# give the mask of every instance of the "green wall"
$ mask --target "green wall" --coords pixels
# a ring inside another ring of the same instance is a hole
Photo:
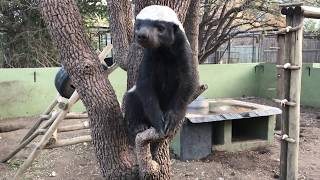
[[[201,83],[204,83],[208,85],[208,90],[202,95],[208,98],[218,98],[233,97],[252,96],[256,95],[257,88],[256,84],[257,78],[257,74],[255,71],[255,66],[258,64],[220,64],[216,65],[210,64],[212,65],[200,65],[200,77]]]
[[[320,71],[319,64],[305,64],[303,67],[302,82],[302,86],[301,103],[304,105],[314,107],[320,107]]]
[[[268,98],[272,98],[276,97],[277,91],[276,87],[277,85],[277,80],[276,75],[277,77],[277,72],[276,68],[274,64],[261,64],[256,67],[257,73],[257,96],[262,97]]]
[[[13,117],[32,116],[37,115],[44,111],[48,105],[53,99],[57,93],[54,87],[54,78],[58,68],[26,68],[24,69],[0,69],[0,119]],[[256,96],[268,98],[272,98],[276,97],[276,67],[272,64],[221,64],[217,65],[200,65],[199,70],[201,83],[207,84],[209,89],[202,95],[208,98],[220,98],[250,96]],[[304,64],[303,68],[302,85],[302,91],[301,104],[307,106],[320,107],[320,83],[318,83],[320,79],[320,64]],[[110,75],[109,78],[116,92],[119,101],[121,101],[126,89],[126,73],[120,69],[118,69]],[[85,109],[80,102],[71,111],[84,111]]]
[[[22,69],[0,69],[0,119],[5,118],[13,117],[32,116],[37,115],[44,111],[48,105],[53,99],[57,93],[54,87],[54,78],[58,68],[26,68]],[[245,95],[246,96],[255,96],[257,92],[255,66],[258,64],[231,64],[229,65],[201,65],[199,69],[201,82],[208,84],[209,89],[202,95],[209,98],[238,97]],[[126,88],[126,73],[120,69],[118,69],[109,76],[110,80],[116,92],[119,101],[121,101]],[[71,111],[81,111],[85,110],[81,103],[78,103]]]
[[[0,69],[0,119],[13,117],[32,116],[37,115],[43,112],[47,107],[52,100],[56,97],[57,93],[54,86],[54,78],[58,68],[25,68],[21,69]],[[121,97],[125,91],[126,87],[126,77],[124,72],[119,69],[110,75],[110,80],[112,84],[116,91],[117,97]],[[73,107],[72,111],[77,111],[77,112],[85,110],[82,103],[78,103]]]
[[[301,104],[305,106],[320,107],[320,64],[304,64],[302,70],[302,79],[301,100]],[[276,79],[277,72],[276,68],[274,64],[260,64],[258,76],[258,89],[257,96],[261,97],[270,98],[276,98],[276,89],[277,83],[276,85],[277,77]]]

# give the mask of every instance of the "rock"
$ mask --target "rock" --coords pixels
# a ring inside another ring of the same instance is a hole
[[[279,174],[275,173],[274,172],[273,178],[278,179],[280,177]]]
[[[49,177],[56,177],[57,173],[54,171],[52,171],[49,175]]]
[[[273,174],[274,172],[273,177],[273,178],[278,179],[280,177],[280,173],[275,170],[273,170]]]
[[[298,177],[298,180],[305,180],[307,178],[303,175],[300,175],[300,177]]]
[[[231,176],[235,176],[235,172],[231,172],[230,174]]]
[[[218,180],[224,180],[224,178],[220,177],[219,176]]]

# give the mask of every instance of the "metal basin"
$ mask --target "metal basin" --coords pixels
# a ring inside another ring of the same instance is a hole
[[[214,100],[200,99],[195,103],[193,102],[188,108],[187,118],[193,123],[198,123],[218,121],[229,120],[248,118],[263,116],[268,116],[277,114],[281,114],[281,110],[277,108],[258,104],[250,103],[236,100],[228,99]],[[196,106],[197,104],[201,104],[201,106]],[[208,106],[204,106],[205,103]]]
[[[248,112],[252,110],[256,109],[256,108],[248,106],[233,104],[224,103],[214,102],[210,102],[209,105],[209,114],[213,114],[230,113],[239,113]]]

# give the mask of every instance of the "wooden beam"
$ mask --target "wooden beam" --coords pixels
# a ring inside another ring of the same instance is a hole
[[[65,118],[66,119],[87,119],[88,118],[88,114],[86,113],[68,113]]]
[[[11,159],[14,155],[15,155],[22,149],[26,146],[33,140],[38,136],[45,133],[46,131],[47,130],[39,129],[37,131],[30,136],[25,140],[19,144],[20,145],[6,157],[0,161],[2,163],[4,163]]]
[[[320,8],[316,7],[306,6],[301,6],[304,17],[308,18],[319,19],[320,19]]]
[[[18,170],[16,174],[15,175],[14,179],[19,179],[24,172],[24,171],[28,169],[32,163],[35,158],[40,154],[42,149],[43,149],[54,132],[57,128],[58,124],[63,120],[69,111],[72,106],[80,99],[79,94],[75,91],[72,95],[68,101],[68,105],[66,109],[62,110],[59,111],[58,114],[57,118],[55,120],[49,128],[45,134],[41,139],[39,143],[37,144],[35,148],[28,157]]]
[[[58,127],[58,132],[65,132],[79,130],[84,129],[88,129],[89,127],[89,122],[87,121],[85,121],[80,124],[69,125],[69,126]]]
[[[283,8],[284,7],[292,7],[301,6],[305,3],[301,2],[295,2],[291,3],[287,3],[279,4],[279,7]]]
[[[91,136],[89,135],[85,135],[87,136],[81,136],[68,139],[58,140],[53,144],[46,147],[45,147],[46,149],[53,148],[61,147],[71,145],[77,144],[85,142],[88,142],[92,140]]]
[[[50,104],[46,110],[42,114],[41,116],[40,114],[40,117],[34,125],[26,134],[23,138],[20,143],[22,143],[24,141],[36,131],[43,121],[47,120],[47,115],[51,115],[51,113],[54,107],[58,104],[58,100],[60,97],[59,93]]]

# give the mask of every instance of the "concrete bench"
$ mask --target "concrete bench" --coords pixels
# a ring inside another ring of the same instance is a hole
[[[281,114],[281,110],[277,108],[263,105],[227,99],[228,100],[206,100],[208,105],[203,101],[199,107],[192,105],[188,108],[187,120],[174,140],[173,145],[174,152],[179,155],[182,160],[195,160],[203,158],[215,151],[230,151],[232,152],[245,150],[265,145],[272,144],[273,140],[275,123],[275,117],[277,114]]]

